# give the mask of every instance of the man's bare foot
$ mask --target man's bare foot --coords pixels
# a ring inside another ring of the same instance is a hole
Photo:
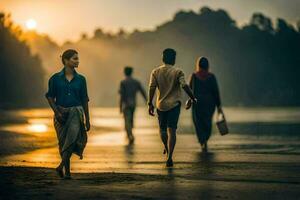
[[[56,172],[60,178],[63,178],[64,177],[63,168],[59,167],[57,167],[56,170]]]

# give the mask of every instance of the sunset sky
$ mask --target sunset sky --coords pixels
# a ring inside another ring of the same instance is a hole
[[[42,33],[47,33],[56,41],[60,43],[66,40],[75,40],[79,38],[80,34],[84,32],[91,36],[96,27],[100,27],[105,31],[109,31],[116,32],[120,27],[130,32],[136,28],[141,30],[152,29],[158,25],[172,18],[175,12],[181,9],[198,11],[201,6],[208,6],[215,9],[220,8],[227,10],[230,14],[240,25],[248,22],[253,12],[259,11],[275,19],[279,17],[283,18],[294,24],[300,19],[300,15],[298,11],[300,7],[300,0],[253,0],[249,1],[245,0],[0,0],[0,11],[10,12],[14,21],[26,29],[26,25]]]

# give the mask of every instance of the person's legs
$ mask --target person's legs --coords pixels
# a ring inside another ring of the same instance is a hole
[[[169,148],[168,160],[172,160],[173,153],[176,143],[176,129],[172,128],[168,128],[168,150]]]
[[[61,152],[62,145],[59,144],[59,149],[61,160],[61,161],[57,168],[56,169],[57,174],[62,178],[64,177],[63,168],[64,167],[63,156]],[[63,133],[62,129],[63,131],[63,126],[59,123],[57,119],[54,117],[53,121],[58,140],[62,137],[60,134],[62,131]]]
[[[202,147],[202,144],[203,146],[206,140],[205,133],[205,125],[203,121],[203,112],[201,112],[201,108],[197,107],[195,107],[199,105],[195,105],[193,108],[192,113],[193,122],[195,129],[198,140]]]
[[[198,121],[199,127],[199,131],[201,135],[201,146],[202,152],[206,153],[208,151],[208,147],[207,143],[210,137],[212,129],[212,119],[214,111],[215,110],[208,106],[207,106],[206,110],[205,108],[201,109],[204,111],[198,113],[201,115],[197,118],[199,118],[199,123]]]
[[[131,143],[135,142],[134,141],[133,129],[134,127],[134,116],[135,108],[133,107],[134,108],[130,108],[130,118],[131,122],[130,120],[131,124]]]
[[[55,169],[60,170],[61,169],[62,170],[64,166],[63,160],[63,156],[60,152],[61,161],[57,168]]]
[[[201,145],[202,149],[202,150],[205,154],[208,150],[208,145],[207,143],[210,137],[212,129],[212,120],[208,118],[205,121],[205,125],[206,129],[205,133],[204,137],[205,135],[204,143]]]
[[[180,105],[181,107],[180,103],[179,105],[169,111],[168,112],[167,124],[168,130],[168,147],[169,151],[167,163],[166,162],[167,167],[169,167],[173,166],[173,153],[175,148],[176,142],[176,134],[177,126],[179,118],[180,112]]]
[[[205,112],[205,109],[207,108],[198,107],[194,107],[193,110],[193,121],[196,132],[197,137],[199,142],[200,143],[202,152],[206,153],[207,151],[207,142],[210,136],[211,130],[211,119],[210,121],[208,116],[207,118],[207,112]]]
[[[164,150],[164,154],[169,152],[168,146],[168,142],[167,125],[167,119],[168,113],[166,112],[157,110],[158,117],[160,129],[160,137],[163,143],[165,149]]]
[[[134,127],[134,117],[135,109],[133,106],[130,110],[131,118],[131,126],[133,130]]]
[[[202,152],[207,152],[207,146],[208,134],[207,119],[203,117],[198,117],[196,122],[194,123],[197,135],[199,142],[201,145]]]
[[[62,170],[64,166],[63,158],[61,156],[61,161],[59,165],[56,169],[58,170]]]
[[[63,169],[64,165],[62,157],[61,156],[61,161],[59,165],[56,169],[57,174],[62,178],[64,177]]]
[[[127,134],[128,140],[129,138],[130,143],[133,142],[132,126],[133,121],[132,117],[133,119],[133,116],[131,110],[129,108],[125,108],[123,112],[124,116],[125,125],[125,129]]]
[[[69,178],[71,176],[70,169],[70,159],[72,154],[73,153],[67,150],[63,152],[63,164],[65,168],[65,177]]]
[[[164,147],[165,148],[163,153],[166,154],[168,154],[169,150],[168,145],[168,137],[167,130],[160,130],[160,136],[163,143]]]

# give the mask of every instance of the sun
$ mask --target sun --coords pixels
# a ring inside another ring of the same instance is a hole
[[[26,22],[26,28],[30,30],[32,30],[36,29],[37,25],[37,24],[36,20],[32,19],[28,19]]]

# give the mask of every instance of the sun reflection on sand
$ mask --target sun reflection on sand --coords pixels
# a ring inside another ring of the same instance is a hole
[[[0,130],[12,132],[24,134],[35,135],[40,137],[42,132],[43,133],[42,136],[45,133],[47,133],[53,129],[49,123],[46,123],[42,121],[34,121],[29,120],[29,122],[24,124],[18,124],[8,125],[0,127]]]
[[[49,129],[48,128],[45,124],[31,124],[27,126],[28,131],[39,133],[45,132]]]

